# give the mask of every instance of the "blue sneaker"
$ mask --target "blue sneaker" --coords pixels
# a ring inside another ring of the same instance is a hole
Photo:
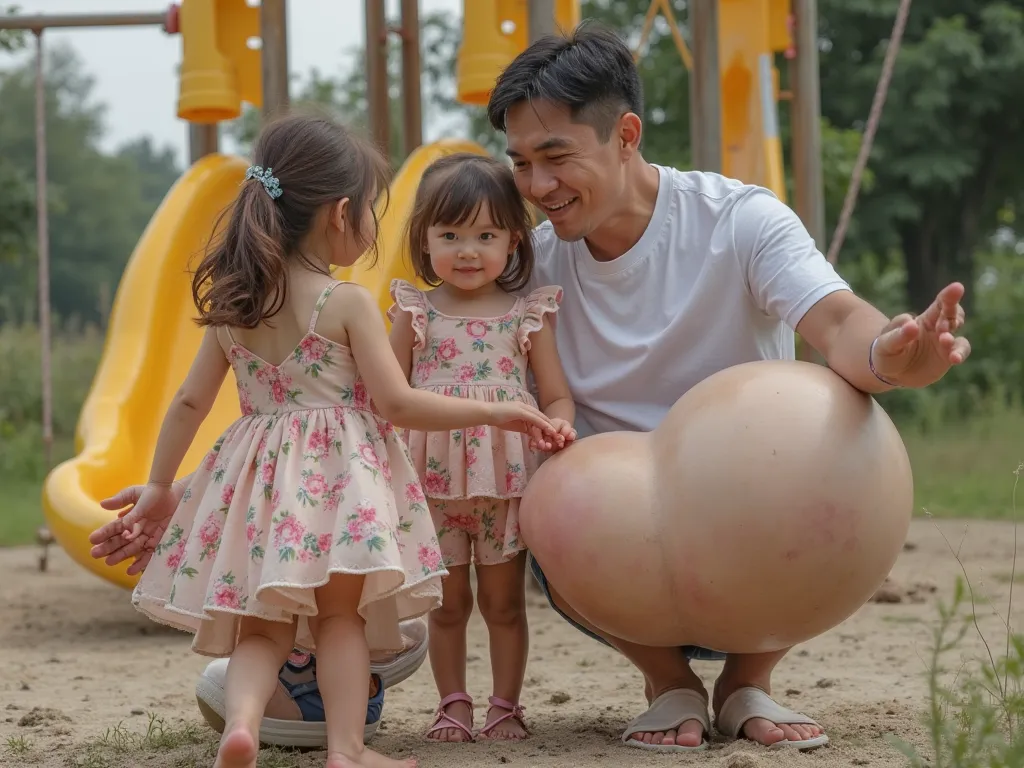
[[[316,679],[316,658],[311,654],[294,651],[279,673],[279,683],[261,719],[259,738],[262,743],[279,746],[325,749],[327,740],[324,707]],[[427,646],[426,621],[414,620],[401,624],[407,647],[402,653],[371,659],[371,675],[376,683],[377,693],[368,700],[363,742],[369,743],[381,723],[385,689],[407,678],[417,670],[426,656]],[[223,732],[225,712],[224,682],[229,659],[213,659],[200,676],[196,685],[197,702],[204,719],[217,732]]]

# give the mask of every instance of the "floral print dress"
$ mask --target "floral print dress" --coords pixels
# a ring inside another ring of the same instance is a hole
[[[518,401],[538,405],[527,387],[528,358],[531,334],[542,329],[544,315],[558,310],[563,290],[557,286],[545,286],[517,299],[508,313],[494,318],[454,317],[440,312],[430,302],[427,294],[406,280],[391,281],[392,306],[387,314],[393,321],[399,311],[409,312],[415,336],[411,377],[412,386],[448,396],[494,401]],[[488,426],[440,432],[405,431],[405,438],[432,510],[450,508],[453,513],[433,518],[443,546],[448,527],[461,527],[472,539],[494,542],[505,558],[522,549],[518,520],[519,498],[540,462],[526,435]],[[470,499],[502,500],[502,514],[495,515],[488,505],[450,503]],[[446,551],[446,565],[462,564],[462,556],[455,560]],[[485,514],[466,514],[480,508]],[[491,526],[501,530],[479,530]]]
[[[315,649],[307,618],[318,614],[313,590],[327,582],[331,574],[358,574],[366,576],[359,606],[371,650],[396,651],[403,647],[398,622],[427,613],[441,603],[440,578],[446,574],[422,489],[407,448],[395,428],[373,409],[350,349],[315,333],[317,317],[331,291],[341,283],[331,282],[317,300],[307,332],[287,359],[274,366],[232,340],[228,357],[235,376],[242,415],[223,432],[198,468],[133,594],[133,605],[156,621],[194,633],[192,650],[207,656],[228,656],[234,648],[242,615],[287,623],[298,617],[295,646],[311,652]]]

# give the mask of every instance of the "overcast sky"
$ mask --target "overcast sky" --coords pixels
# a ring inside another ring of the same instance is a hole
[[[46,40],[67,42],[78,52],[86,71],[95,78],[94,99],[106,105],[107,134],[104,145],[110,147],[142,135],[152,136],[158,146],[172,145],[178,153],[181,164],[185,165],[187,124],[176,117],[177,84],[176,69],[181,53],[181,37],[165,35],[159,28],[136,27],[132,28],[92,28],[68,30],[53,29],[46,32]],[[326,73],[339,72],[348,51],[362,45],[364,29],[363,0],[289,0],[288,36],[291,72],[305,75],[313,66]],[[169,4],[164,0],[7,0],[2,4],[15,3],[23,14],[45,13],[122,12],[128,11],[163,12]],[[420,14],[446,9],[461,16],[462,0],[420,0]],[[399,0],[387,0],[389,18],[398,20]],[[16,57],[0,53],[0,68],[10,67]],[[425,125],[425,141],[437,138],[430,125]]]

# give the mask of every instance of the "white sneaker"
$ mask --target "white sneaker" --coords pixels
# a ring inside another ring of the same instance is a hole
[[[261,720],[259,738],[262,743],[289,747],[326,748],[326,728],[323,703],[316,682],[316,661],[312,655],[295,651],[281,669],[278,684]],[[378,691],[368,702],[364,741],[369,742],[375,734],[382,718],[384,691],[406,679],[417,671],[426,657],[428,648],[427,623],[423,618],[401,623],[401,629],[407,649],[399,653],[371,657],[371,673],[376,679]],[[225,713],[224,683],[229,659],[212,660],[201,674],[196,684],[197,703],[205,720],[216,732],[223,732]]]

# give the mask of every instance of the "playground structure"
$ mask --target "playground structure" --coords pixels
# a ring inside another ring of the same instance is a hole
[[[76,456],[52,469],[44,483],[42,503],[48,528],[62,548],[84,568],[122,587],[131,588],[137,579],[126,574],[126,564],[111,567],[89,556],[88,533],[112,519],[99,500],[146,477],[164,411],[191,362],[203,333],[194,325],[187,269],[219,211],[231,202],[248,162],[218,153],[217,123],[239,117],[244,102],[261,108],[267,118],[288,104],[286,0],[263,0],[258,8],[242,0],[186,0],[163,13],[47,16],[0,16],[0,29],[29,29],[37,39],[37,165],[39,185],[40,319],[43,333],[44,433],[48,453],[51,439],[49,377],[49,297],[46,204],[45,114],[43,110],[43,33],[49,27],[158,26],[183,39],[177,116],[189,123],[192,164],[168,193],[132,253],[115,296],[104,353],[77,425]],[[667,1],[654,0],[644,25],[645,40],[659,11],[665,15],[690,76],[695,166],[767,186],[785,199],[776,110],[782,95],[773,56],[782,50],[799,63],[804,39],[814,40],[814,0],[691,0],[690,53]],[[393,277],[412,279],[400,233],[424,168],[441,155],[456,151],[485,151],[475,143],[443,140],[422,146],[419,77],[418,0],[402,0],[402,26],[386,27],[383,0],[366,0],[367,77],[372,131],[379,144],[389,137],[385,42],[390,31],[403,40],[404,165],[395,177],[380,232],[382,260],[375,269],[360,265],[336,272],[339,278],[358,281],[373,292],[383,311],[389,303],[388,286]],[[579,0],[466,0],[457,72],[459,99],[481,105],[501,68],[538,35],[574,26],[580,19]],[[791,103],[799,114],[798,211],[820,242],[820,166],[818,162],[817,55],[810,44]],[[182,475],[195,465],[212,438],[240,414],[230,376],[182,465]],[[794,19],[809,30],[793,39]]]

